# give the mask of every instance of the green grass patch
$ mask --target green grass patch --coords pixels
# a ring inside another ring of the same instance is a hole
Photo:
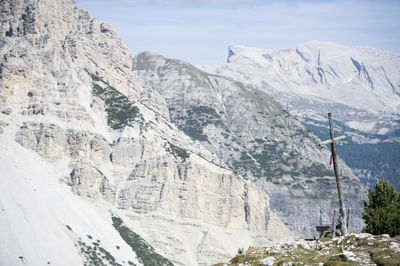
[[[230,265],[262,265],[263,260],[267,258],[274,259],[274,265],[331,265],[335,266],[354,265],[399,265],[400,259],[400,252],[397,252],[393,246],[400,244],[400,236],[390,238],[382,236],[360,235],[350,234],[350,235],[332,240],[331,238],[322,238],[317,241],[313,241],[307,242],[309,247],[302,246],[305,244],[292,244],[294,243],[281,244],[279,248],[272,247],[262,248],[249,248],[246,252],[237,255],[229,261]],[[220,263],[218,265],[224,265]]]

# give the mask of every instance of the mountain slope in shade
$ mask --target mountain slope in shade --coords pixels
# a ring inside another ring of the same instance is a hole
[[[167,106],[155,91],[139,89],[136,85],[132,69],[132,56],[109,24],[100,22],[85,12],[76,8],[73,0],[6,0],[0,2],[0,132],[2,158],[0,181],[1,229],[8,241],[0,241],[0,259],[11,264],[43,265],[48,262],[63,265],[95,264],[99,265],[138,264],[159,259],[160,263],[167,261],[179,265],[206,265],[229,258],[242,246],[259,246],[292,239],[293,235],[270,209],[268,196],[253,184],[234,173],[216,156],[186,135],[170,122]],[[119,217],[124,223],[123,231],[118,223],[113,222],[112,217]],[[126,243],[127,239],[138,239],[136,243]]]
[[[300,46],[294,50],[289,49],[276,52],[270,50],[240,46],[230,46],[227,63],[200,67],[205,71],[216,74],[226,76],[266,92],[288,108],[291,113],[305,124],[307,128],[323,139],[329,138],[326,114],[332,111],[337,134],[345,134],[350,137],[342,143],[344,148],[339,148],[339,154],[356,173],[362,182],[370,186],[383,175],[400,189],[399,177],[400,172],[397,166],[400,162],[400,123],[400,56],[395,54],[377,49],[365,47],[349,47],[338,44],[314,41]]]
[[[288,226],[302,236],[315,234],[315,225],[323,221],[328,222],[332,209],[337,206],[337,192],[332,170],[327,167],[329,152],[318,147],[319,139],[309,132],[277,102],[265,93],[236,81],[216,75],[209,74],[183,61],[168,59],[154,53],[144,52],[137,55],[132,62],[136,80],[141,87],[154,90],[161,94],[168,106],[170,119],[182,130],[193,139],[199,142],[226,163],[230,168],[254,182],[270,195],[271,208],[279,215]],[[340,161],[346,196],[346,204],[355,211],[352,230],[359,231],[361,227],[361,214],[365,192],[359,181],[344,163]]]

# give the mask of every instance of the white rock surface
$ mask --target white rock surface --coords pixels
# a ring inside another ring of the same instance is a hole
[[[333,43],[315,41],[301,45],[295,50],[289,49],[276,52],[268,50],[234,45],[230,47],[227,64],[203,66],[208,71],[226,76],[230,76],[245,83],[250,82],[263,90],[286,92],[297,95],[311,95],[329,102],[334,102],[373,112],[399,113],[400,108],[400,89],[399,85],[400,77],[400,55],[368,47],[350,47]]]
[[[179,265],[211,264],[231,257],[240,246],[258,246],[291,239],[293,235],[270,210],[268,196],[254,185],[226,168],[223,162],[200,145],[194,142],[170,122],[164,101],[157,98],[156,92],[142,90],[135,86],[130,53],[109,25],[98,21],[84,11],[77,10],[72,0],[6,0],[1,2],[0,15],[0,99],[1,143],[2,155],[8,157],[1,166],[1,193],[0,204],[5,207],[1,226],[9,241],[1,241],[0,258],[10,264],[25,263],[32,265],[43,265],[45,258],[58,265],[80,265],[85,258],[74,245],[89,234],[99,239],[104,246],[120,263],[137,262],[134,255],[112,227],[108,209],[124,217],[124,222],[151,244],[157,252]],[[111,129],[116,125],[109,122],[124,118],[113,118],[115,103],[125,104],[137,112],[130,122],[120,128]],[[103,94],[94,94],[95,85],[98,91],[106,90],[115,97],[110,100]],[[36,191],[29,190],[37,185],[41,192],[40,200],[36,201]],[[41,243],[32,245],[34,239],[45,239]],[[71,225],[74,235],[66,230],[66,225]],[[113,239],[107,245],[105,239]],[[71,260],[64,259],[66,253]],[[122,250],[115,250],[117,244]],[[62,257],[59,251],[64,249]]]
[[[85,200],[75,196],[66,184],[60,182],[58,178],[69,171],[67,157],[55,163],[50,162],[33,151],[23,147],[14,141],[16,127],[13,125],[6,128],[0,139],[0,173],[0,233],[2,237],[0,243],[0,265],[56,265],[83,265],[85,261],[79,251],[80,247],[79,240],[90,246],[93,241],[100,240],[101,246],[115,257],[116,261],[123,265],[129,265],[128,261],[140,265],[135,254],[119,235],[112,225],[109,210],[114,207],[106,202],[99,201],[95,202]],[[88,236],[93,237],[92,241]]]
[[[260,264],[264,265],[268,265],[272,266],[274,263],[276,259],[273,257],[268,257],[266,258],[261,260],[260,263]]]

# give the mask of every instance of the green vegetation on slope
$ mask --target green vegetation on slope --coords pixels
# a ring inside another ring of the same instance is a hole
[[[104,101],[106,108],[108,125],[112,128],[116,130],[121,129],[134,123],[137,123],[143,126],[143,117],[140,113],[138,107],[131,102],[126,96],[122,94],[99,77],[95,75],[88,72],[91,77],[93,81],[93,89],[92,91],[93,95],[98,97]],[[103,85],[105,86],[100,86],[99,83]]]
[[[115,266],[123,266],[117,262],[113,256],[102,246],[100,240],[93,240],[93,237],[90,235],[86,235],[87,239],[85,242],[80,236],[75,246],[79,247],[79,253],[83,260],[85,266],[106,266],[110,265]],[[65,225],[69,231],[73,232],[72,228],[69,225]],[[129,265],[134,265],[134,263],[130,261],[127,261]],[[23,256],[18,257],[23,261]],[[118,245],[116,249],[119,249]],[[50,262],[46,263],[50,265]]]
[[[353,169],[364,169],[370,171],[375,180],[383,176],[399,190],[400,190],[400,166],[400,142],[391,141],[389,136],[368,134],[358,131],[347,126],[339,121],[335,121],[335,126],[341,129],[337,134],[343,134],[347,135],[351,132],[365,137],[379,140],[380,142],[372,144],[373,143],[356,143],[351,140],[351,138],[347,138],[345,142],[339,142],[337,152],[340,157]],[[329,130],[327,127],[316,125],[320,122],[309,119],[306,119],[304,124],[307,129],[311,131],[321,139],[329,139]],[[365,180],[361,177],[361,182],[372,187],[371,180]]]
[[[119,217],[112,216],[113,226],[119,233],[124,240],[131,248],[136,254],[140,262],[146,266],[169,265],[173,265],[169,260],[160,255],[155,252],[154,248],[150,245],[143,239],[137,234],[128,228]]]
[[[173,119],[173,121],[177,122],[179,128],[186,134],[192,138],[196,140],[209,142],[208,136],[203,133],[203,128],[210,124],[218,125],[222,125],[222,120],[219,114],[212,108],[205,106],[190,106],[179,116],[179,112],[175,112],[175,107],[169,107],[170,114]],[[184,121],[184,124],[180,124],[180,121]]]
[[[190,156],[188,152],[184,149],[177,146],[169,142],[167,146],[165,146],[166,151],[173,155],[177,160],[178,157],[181,158],[183,162],[184,161]]]
[[[78,243],[78,244],[80,248],[80,252],[84,259],[84,265],[89,266],[89,265],[100,266],[112,265],[115,266],[121,266],[121,264],[117,263],[114,257],[106,250],[101,246],[100,241],[101,240],[94,241],[90,244],[85,243],[85,242],[80,239],[79,238]],[[92,238],[89,234],[87,237],[91,240],[92,240]]]
[[[400,172],[400,143],[396,142],[382,142],[374,144],[359,144],[352,142],[339,146],[341,157],[350,167],[360,169],[367,169],[371,171],[373,176],[378,177],[384,176],[398,189],[400,189],[400,178],[399,180]]]

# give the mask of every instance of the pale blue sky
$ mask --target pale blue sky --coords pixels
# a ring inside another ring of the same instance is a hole
[[[226,61],[229,45],[234,44],[277,50],[288,48],[295,48],[300,44],[313,40],[336,42],[346,45],[356,45],[369,46],[400,53],[400,0],[394,0],[266,0],[262,1],[258,0],[75,0],[78,7],[88,11],[97,18],[113,25],[119,35],[128,46],[133,55],[145,50],[155,52],[170,58],[178,58],[194,64],[208,64]]]

